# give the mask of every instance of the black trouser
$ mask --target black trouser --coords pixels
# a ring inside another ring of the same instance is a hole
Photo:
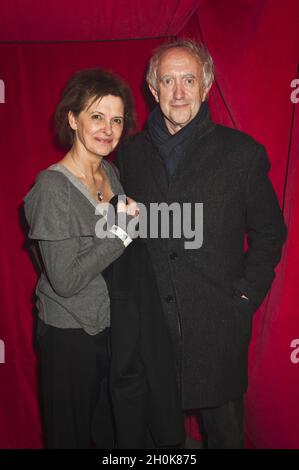
[[[109,357],[108,348],[109,332],[108,328],[94,336],[89,335],[82,329],[65,329],[57,328],[39,323],[38,340],[40,348],[41,387],[47,448],[89,448],[93,446],[97,448],[113,448],[114,442],[111,408],[108,393],[107,377],[109,364]]]
[[[199,409],[197,415],[199,421],[205,448],[212,449],[245,449],[245,436],[243,428],[243,398],[236,401],[232,401],[218,407]]]

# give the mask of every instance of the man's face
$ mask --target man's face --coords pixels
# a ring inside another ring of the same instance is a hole
[[[150,85],[150,89],[156,100],[160,105],[161,110],[164,116],[167,127],[170,133],[174,134],[189,123],[197,114],[209,90],[204,89],[202,81],[203,77],[202,65],[199,59],[184,48],[174,48],[167,51],[161,56],[157,71],[157,90]]]

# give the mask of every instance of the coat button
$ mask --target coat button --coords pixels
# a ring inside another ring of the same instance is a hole
[[[171,295],[169,295],[165,297],[165,301],[168,303],[174,302],[175,300],[175,298]]]
[[[177,259],[178,255],[177,252],[171,252],[170,255],[169,254],[171,260],[173,260]]]

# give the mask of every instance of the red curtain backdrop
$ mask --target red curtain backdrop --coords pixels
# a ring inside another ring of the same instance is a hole
[[[0,52],[1,62],[0,75],[5,84],[5,103],[0,106],[0,125],[1,129],[0,150],[1,159],[0,214],[1,219],[0,240],[1,277],[0,290],[1,307],[0,324],[0,337],[5,343],[5,363],[0,365],[1,382],[0,393],[0,447],[15,447],[34,448],[42,446],[37,393],[35,352],[33,348],[34,310],[34,289],[36,282],[36,274],[25,246],[24,225],[21,213],[22,199],[33,183],[37,172],[55,162],[60,155],[53,145],[51,126],[51,119],[62,88],[69,77],[76,70],[87,67],[100,66],[114,70],[129,81],[134,94],[140,123],[145,120],[147,109],[142,93],[143,76],[150,50],[158,44],[157,40],[100,43],[26,44],[0,44]]]
[[[36,173],[58,159],[60,155],[53,145],[51,129],[51,117],[65,81],[74,71],[86,67],[101,66],[115,70],[130,83],[135,98],[140,129],[147,118],[149,97],[145,92],[143,77],[147,61],[152,49],[170,35],[186,36],[204,40],[216,62],[217,81],[211,93],[210,103],[215,120],[249,133],[266,146],[271,163],[271,178],[284,210],[289,229],[288,239],[272,290],[255,318],[250,354],[250,385],[246,400],[246,426],[251,446],[259,448],[299,448],[299,407],[297,398],[299,386],[299,355],[292,355],[291,341],[299,338],[299,301],[296,295],[298,258],[299,200],[296,188],[299,183],[299,105],[291,102],[291,81],[297,76],[299,44],[298,38],[299,6],[297,0],[275,1],[222,0],[149,2],[116,0],[112,2],[105,0],[83,3],[72,0],[40,2],[12,0],[1,6],[1,24],[0,41],[20,41],[13,43],[0,43],[0,197],[0,448],[40,448],[42,444],[33,332],[34,326],[34,292],[36,274],[26,248],[23,219],[21,209],[22,199],[32,184]],[[130,39],[98,43],[98,39]],[[190,421],[187,426],[195,433],[194,424]],[[156,36],[161,39],[141,39]],[[21,43],[36,40],[41,41],[36,43]],[[4,345],[5,357],[1,353]]]
[[[154,37],[175,35],[179,32],[195,11],[202,0],[169,0],[165,1],[157,0],[89,0],[85,2],[81,0],[44,0],[40,1],[32,0],[12,0],[1,3],[1,22],[0,41],[80,41],[150,38]]]
[[[227,2],[215,0],[203,2],[180,34],[201,39],[208,47],[215,60],[217,81],[210,95],[210,103],[215,120],[248,133],[265,145],[271,162],[270,176],[284,211],[289,233],[282,261],[277,270],[277,277],[269,295],[255,316],[249,360],[249,388],[246,398],[246,424],[247,434],[252,446],[259,448],[299,448],[299,406],[298,401],[299,373],[299,363],[292,362],[291,355],[293,350],[290,346],[293,340],[299,338],[299,301],[296,295],[298,280],[298,234],[299,200],[295,189],[299,182],[298,164],[299,152],[299,127],[298,106],[291,102],[290,95],[293,90],[290,86],[292,80],[297,77],[299,57],[299,5],[297,1],[284,2],[273,0],[244,1],[234,0]]]

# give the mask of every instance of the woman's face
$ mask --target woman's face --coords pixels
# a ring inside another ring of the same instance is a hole
[[[74,116],[72,112],[69,113],[69,123],[71,127],[75,132],[75,136],[74,145],[87,152],[102,157],[109,155],[117,145],[120,139],[124,125],[124,106],[122,98],[110,95],[106,95],[98,99],[91,105],[93,98],[90,99],[85,108],[78,116]]]

